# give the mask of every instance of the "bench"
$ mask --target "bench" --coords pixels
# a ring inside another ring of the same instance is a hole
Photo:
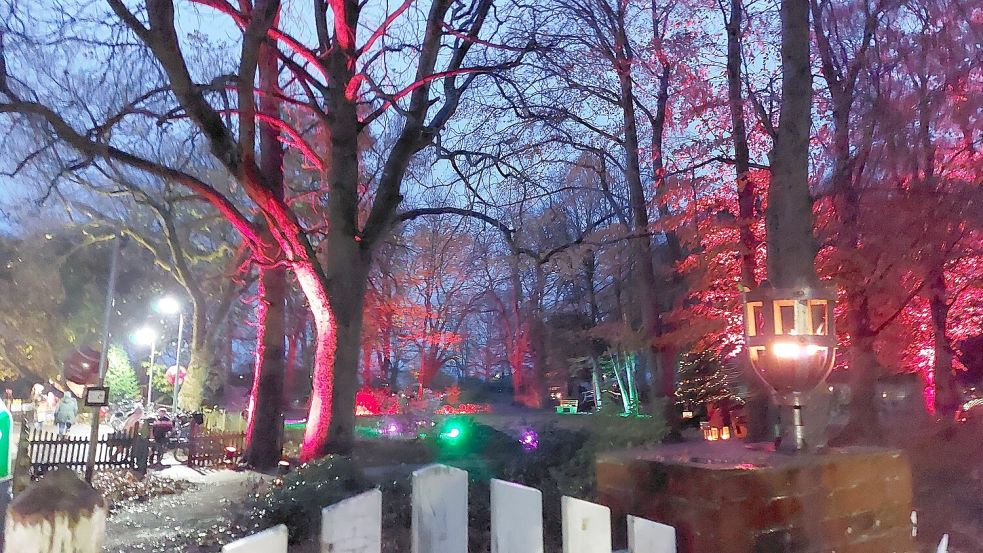
[[[560,400],[559,404],[556,408],[556,414],[574,414],[578,412],[579,405],[579,401],[575,399],[567,399],[565,400]]]

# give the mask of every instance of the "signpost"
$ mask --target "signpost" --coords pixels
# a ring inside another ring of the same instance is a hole
[[[115,301],[115,291],[118,272],[118,259],[124,238],[118,235],[114,242],[104,316],[102,338],[102,349],[99,364],[97,387],[103,386],[108,360],[107,355],[110,337],[110,322]],[[98,442],[101,407],[92,407],[90,436],[85,475],[85,481],[91,484],[94,472]],[[87,401],[89,395],[88,390],[86,396]]]

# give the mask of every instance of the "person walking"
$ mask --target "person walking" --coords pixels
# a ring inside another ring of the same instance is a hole
[[[72,392],[66,390],[64,393],[55,410],[54,417],[58,430],[58,436],[63,437],[75,422],[78,414],[78,404],[76,399]]]
[[[33,384],[27,403],[23,412],[23,423],[28,426],[40,431],[43,422],[43,407],[45,402],[44,397],[44,387],[40,384]]]

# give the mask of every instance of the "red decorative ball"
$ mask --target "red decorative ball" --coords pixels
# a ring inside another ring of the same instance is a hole
[[[98,383],[100,356],[100,352],[88,347],[83,347],[73,351],[66,359],[63,364],[63,374],[66,381],[82,385],[92,385]]]
[[[178,368],[176,365],[168,368],[165,374],[166,381],[169,385],[174,386],[175,381],[175,377],[178,373]],[[187,370],[185,367],[181,367],[180,372],[180,384],[184,382],[187,374]]]

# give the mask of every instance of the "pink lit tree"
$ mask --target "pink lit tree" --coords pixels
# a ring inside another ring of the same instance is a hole
[[[177,6],[169,0],[150,0],[136,12],[119,0],[109,0],[111,13],[102,14],[125,39],[117,46],[142,59],[144,90],[121,90],[122,99],[111,100],[101,121],[82,123],[67,106],[46,104],[37,90],[48,84],[27,83],[9,71],[22,67],[24,50],[17,37],[5,36],[0,66],[0,114],[11,114],[41,126],[49,137],[42,147],[66,146],[84,159],[79,168],[126,166],[180,184],[209,203],[236,229],[263,270],[260,321],[266,331],[282,339],[278,321],[268,320],[264,307],[283,303],[281,270],[293,273],[311,309],[316,338],[312,400],[302,453],[304,459],[351,450],[360,337],[367,278],[375,250],[396,219],[406,168],[415,154],[430,145],[455,114],[465,92],[478,76],[497,72],[514,64],[525,48],[495,47],[490,0],[476,0],[469,9],[456,10],[448,0],[434,0],[425,7],[406,1],[389,12],[374,12],[356,1],[316,2],[313,12],[302,16],[314,31],[313,44],[305,44],[282,25],[293,18],[276,0],[259,0],[235,5],[219,0],[203,0],[194,7]],[[204,177],[150,159],[124,141],[123,124],[140,118],[174,130],[191,128],[244,193],[248,203],[222,193]],[[237,57],[230,73],[196,63],[194,45],[177,30],[182,10],[208,8],[241,29]],[[255,448],[270,441],[282,398],[282,340],[267,343],[260,334],[249,441]],[[317,222],[306,221],[291,192],[303,188],[284,181],[282,144],[303,157],[312,191],[320,196]],[[374,127],[391,129],[391,136],[372,175],[364,174],[359,162],[359,137]],[[124,67],[106,61],[100,74],[119,84]],[[269,448],[255,455],[259,466],[269,466],[277,454]],[[91,47],[95,56],[107,57],[113,48]],[[400,23],[418,18],[420,26]]]

